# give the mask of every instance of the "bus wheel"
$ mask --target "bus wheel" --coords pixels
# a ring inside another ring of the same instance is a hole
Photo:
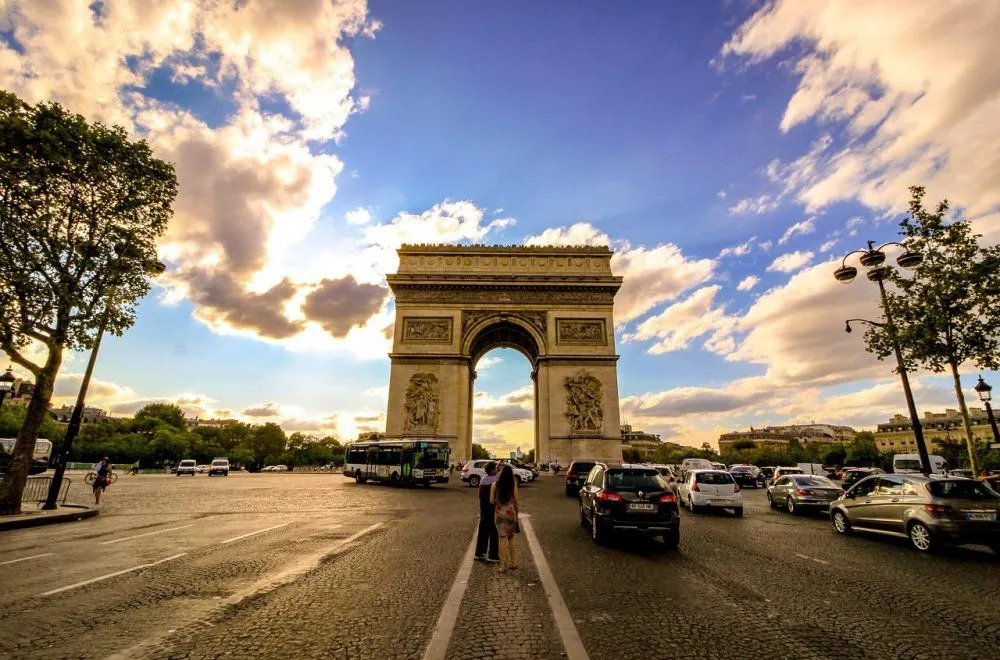
[[[390,480],[390,484],[395,487],[400,485],[399,478],[399,474],[395,472],[394,471],[391,475]]]
[[[356,470],[355,475],[356,483],[361,484],[365,483],[363,478],[360,470]]]

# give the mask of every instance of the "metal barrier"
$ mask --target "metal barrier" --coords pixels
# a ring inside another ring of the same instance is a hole
[[[26,485],[21,498],[21,502],[37,503],[41,504],[46,500],[52,480],[52,476],[36,476],[27,478]],[[65,504],[71,482],[71,479],[64,477],[62,482],[58,499],[61,503]]]

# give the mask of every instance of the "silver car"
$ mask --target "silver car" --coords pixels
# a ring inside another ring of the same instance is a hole
[[[809,510],[817,510],[828,511],[832,503],[838,499],[843,493],[840,487],[825,477],[816,475],[792,474],[779,477],[767,490],[767,499],[772,509],[783,508],[793,515]]]
[[[907,474],[884,474],[867,477],[855,484],[831,506],[831,517],[835,530],[843,535],[863,531],[908,538],[916,549],[922,552],[930,552],[945,544],[980,544],[989,546],[995,553],[1000,554],[1000,494],[983,483],[971,479]]]

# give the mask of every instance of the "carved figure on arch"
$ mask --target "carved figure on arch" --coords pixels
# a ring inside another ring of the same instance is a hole
[[[601,380],[584,371],[580,371],[575,377],[566,377],[564,386],[567,392],[567,404],[565,414],[569,421],[572,431],[598,431],[602,428],[603,420],[603,412],[602,401],[603,397]]]
[[[412,376],[406,391],[406,431],[418,430],[436,431],[440,406],[440,396],[438,379],[434,374],[426,373],[417,373]]]

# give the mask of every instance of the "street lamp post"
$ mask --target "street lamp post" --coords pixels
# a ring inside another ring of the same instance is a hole
[[[1000,435],[990,402],[992,387],[984,381],[980,374],[977,385],[974,388],[980,399],[984,404],[986,409],[992,432],[995,443],[1000,443]]]
[[[13,375],[12,368],[10,365],[3,375],[0,375],[0,406],[2,406],[8,393],[13,393],[14,386],[17,378]]]
[[[111,312],[117,287],[112,283],[108,296],[108,302],[99,324],[94,344],[92,348],[78,394],[77,400],[71,415],[63,441],[54,463],[55,470],[45,502],[41,508],[45,510],[52,510],[56,508],[67,461],[73,443],[81,427],[85,406],[85,400],[101,343]],[[145,266],[147,274],[154,276],[163,272],[166,268],[160,261],[152,261]],[[128,248],[123,246],[119,252],[119,260],[126,255]]]
[[[846,322],[845,330],[851,333],[850,320],[864,322],[877,327],[885,327],[888,332],[893,348],[916,441],[921,464],[921,471],[926,475],[931,474],[932,470],[919,416],[917,412],[894,324],[884,285],[884,280],[889,271],[889,266],[883,266],[886,256],[882,250],[891,245],[896,245],[904,248],[904,252],[897,259],[897,263],[900,267],[911,269],[922,263],[923,257],[920,253],[912,251],[904,244],[893,242],[886,243],[876,249],[873,241],[868,241],[868,249],[851,251],[843,258],[841,267],[834,272],[834,278],[843,283],[851,283],[859,273],[856,267],[846,265],[846,259],[853,254],[860,253],[859,263],[869,269],[866,276],[869,281],[876,282],[879,288],[886,323],[877,323],[861,319],[851,319]]]

